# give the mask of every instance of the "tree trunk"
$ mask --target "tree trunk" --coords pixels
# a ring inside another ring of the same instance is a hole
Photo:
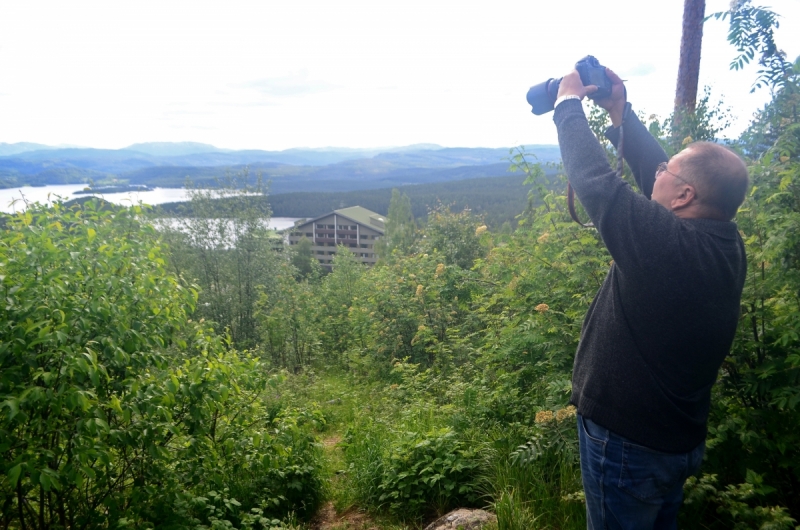
[[[684,0],[684,8],[679,68],[675,101],[675,120],[679,120],[682,113],[694,113],[697,99],[699,72],[705,8],[705,0]]]

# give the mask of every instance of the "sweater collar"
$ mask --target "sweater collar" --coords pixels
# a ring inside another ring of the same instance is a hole
[[[729,239],[736,239],[738,236],[738,227],[733,221],[722,221],[710,219],[696,218],[692,219],[684,219],[684,221],[688,223],[694,228],[718,237]]]

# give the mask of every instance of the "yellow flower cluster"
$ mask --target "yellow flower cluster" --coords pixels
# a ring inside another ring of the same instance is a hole
[[[539,424],[548,423],[554,421],[561,422],[570,418],[576,417],[576,408],[572,405],[570,405],[565,408],[560,409],[555,412],[547,410],[537,412],[535,418],[535,423]]]
[[[537,305],[534,309],[538,312],[540,313],[544,313],[548,311],[550,306],[544,303],[542,303]]]
[[[482,225],[478,227],[477,226],[475,233],[476,236],[479,236],[488,230],[486,225]]]
[[[416,290],[416,296],[418,297],[422,297],[424,288],[422,284],[418,284]]]
[[[557,411],[556,410],[555,417],[558,422],[561,422],[567,419],[576,417],[576,412],[577,414],[576,407],[570,405],[565,408]]]
[[[539,236],[537,240],[540,244],[542,244],[546,242],[549,238],[549,232],[545,232]]]
[[[419,325],[418,327],[418,331],[421,332],[426,330],[427,329],[425,325]]]
[[[445,266],[443,263],[439,263],[436,268],[435,275],[437,277],[444,272]]]

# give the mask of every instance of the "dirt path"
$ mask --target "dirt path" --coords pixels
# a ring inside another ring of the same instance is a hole
[[[311,528],[314,530],[381,530],[368,515],[354,508],[349,509],[341,514],[337,514],[332,502],[327,502],[319,511],[312,522]]]
[[[381,530],[381,527],[376,524],[370,516],[356,508],[352,507],[340,514],[337,513],[332,501],[327,501],[320,509],[312,521],[310,527],[313,530]],[[322,440],[323,450],[327,458],[332,458],[337,459],[341,450],[338,445],[341,441],[341,436],[337,435],[333,435]]]

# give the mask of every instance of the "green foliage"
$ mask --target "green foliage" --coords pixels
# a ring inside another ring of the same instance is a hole
[[[315,325],[316,311],[314,310],[315,300],[311,285],[306,280],[296,281],[297,271],[287,263],[280,263],[273,270],[273,280],[269,289],[263,289],[257,304],[256,316],[260,338],[260,347],[273,366],[296,371],[312,362],[315,352],[315,346],[319,339]]]
[[[140,222],[141,209],[98,209],[98,203],[90,200],[81,207],[33,207],[8,219],[0,238],[0,277],[6,298],[0,316],[0,462],[0,523],[15,528],[150,526],[157,524],[173,528],[199,528],[223,525],[270,527],[272,518],[308,512],[317,504],[321,490],[317,449],[307,429],[320,420],[311,412],[287,409],[266,399],[266,391],[277,381],[267,376],[258,359],[228,349],[225,342],[188,317],[196,302],[197,292],[166,272],[166,263],[155,229]]]
[[[408,195],[400,193],[397,189],[393,189],[387,217],[385,234],[376,245],[379,254],[383,259],[390,258],[394,251],[404,254],[410,252],[416,240],[416,225],[412,211],[411,202]]]
[[[485,251],[481,244],[479,235],[486,230],[486,226],[466,209],[461,212],[455,213],[451,212],[449,207],[440,203],[429,214],[424,237],[420,244],[420,249],[424,252],[432,253],[439,252],[444,258],[446,264],[454,265],[463,269],[470,269],[478,258],[484,255]]]
[[[416,519],[436,513],[440,515],[458,506],[475,505],[482,481],[479,470],[484,459],[482,444],[469,442],[451,428],[439,425],[428,413],[418,417],[418,410],[397,416],[392,415],[397,424],[385,421],[359,421],[349,428],[343,440],[348,473],[361,501],[372,508],[391,513],[405,520]]]
[[[800,92],[797,88],[800,84],[797,77],[800,72],[800,56],[792,66],[789,77],[783,89],[776,91],[773,100],[758,112],[750,126],[742,135],[741,142],[749,157],[756,160],[762,157],[767,151],[776,146],[779,140],[785,142],[792,135],[786,135],[789,129],[795,127],[798,122],[798,107],[800,103]]]
[[[785,507],[777,506],[752,505],[755,499],[762,500],[775,490],[763,484],[763,477],[748,469],[746,482],[738,485],[728,485],[723,489],[719,489],[716,475],[704,474],[700,477],[689,477],[685,487],[685,503],[690,509],[702,506],[707,510],[716,507],[716,512],[726,528],[741,530],[756,528],[767,530],[794,529],[796,520],[789,516]]]
[[[391,447],[383,465],[383,472],[378,488],[381,493],[378,501],[387,505],[389,510],[405,517],[414,517],[424,512],[433,503],[441,514],[451,508],[474,502],[476,498],[476,487],[474,473],[477,467],[475,450],[466,446],[447,428],[424,433],[409,432],[400,434]]]
[[[297,270],[296,276],[298,280],[307,279],[315,275],[319,275],[319,261],[315,259],[312,253],[312,244],[310,240],[303,236],[294,247],[291,257],[291,263]]]
[[[732,70],[740,70],[759,54],[758,63],[761,68],[757,71],[757,78],[752,87],[751,92],[764,86],[774,89],[784,88],[792,70],[792,64],[785,59],[785,53],[778,48],[774,36],[774,31],[779,28],[779,15],[768,8],[751,6],[751,0],[734,0],[729,11],[715,13],[706,18],[713,17],[718,20],[729,20],[728,41],[736,47],[738,54],[729,65]]]
[[[259,334],[255,314],[259,291],[273,283],[273,272],[279,259],[274,248],[281,245],[279,236],[268,228],[270,209],[263,199],[266,191],[259,177],[253,187],[247,184],[252,180],[246,171],[236,175],[230,175],[220,182],[218,188],[207,190],[189,187],[191,200],[187,206],[193,215],[167,219],[159,224],[171,251],[170,264],[178,274],[198,284],[201,289],[198,304],[198,316],[213,322],[218,332],[227,332],[236,346],[252,349],[258,342]]]
[[[708,446],[709,473],[716,474],[725,486],[743,483],[748,468],[759,475],[773,490],[763,501],[784,505],[794,515],[800,513],[800,457],[798,432],[792,427],[800,421],[800,335],[800,305],[797,294],[800,290],[800,188],[798,184],[800,177],[800,140],[795,116],[785,113],[787,106],[777,105],[771,112],[785,120],[794,120],[794,124],[783,127],[773,146],[759,159],[751,163],[751,191],[737,218],[748,253],[749,272],[742,299],[742,319],[731,353],[723,365],[712,412]],[[775,102],[783,100],[780,94]]]
[[[669,131],[669,135],[665,134],[662,144],[670,156],[680,151],[694,141],[716,141],[725,130],[729,128],[732,122],[731,108],[724,107],[724,103],[720,101],[715,105],[710,104],[711,90],[706,85],[702,97],[698,100],[694,112],[681,111],[679,116],[674,113],[659,126],[656,126],[656,122],[650,123],[657,128],[651,127],[651,132],[660,138],[662,132]]]

